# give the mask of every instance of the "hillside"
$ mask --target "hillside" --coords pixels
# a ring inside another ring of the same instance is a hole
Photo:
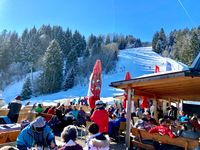
[[[173,60],[168,58],[164,58],[161,56],[152,51],[152,47],[140,47],[142,48],[137,48],[121,50],[119,53],[119,58],[116,69],[114,70],[109,74],[103,74],[102,77],[102,86],[101,97],[111,97],[115,94],[118,94],[123,92],[110,87],[109,88],[109,84],[114,81],[123,80],[127,71],[131,73],[132,78],[155,72],[154,71],[155,65],[161,66],[160,67],[161,72],[165,72],[166,70],[166,66],[167,60],[172,66],[172,71],[181,70],[185,69],[188,67],[184,65]],[[56,93],[47,95],[43,95],[38,97],[33,97],[29,100],[27,101],[38,102],[51,102],[55,100],[66,98],[82,96],[87,96],[88,88],[88,84],[85,86],[81,86],[79,85],[67,91],[63,91]],[[14,97],[20,93],[23,85],[24,80],[23,80],[10,85],[4,90],[3,95],[3,99],[4,99],[6,103],[10,102]]]

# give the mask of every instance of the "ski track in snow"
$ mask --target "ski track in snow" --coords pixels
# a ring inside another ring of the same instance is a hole
[[[142,48],[137,48],[121,50],[119,53],[119,58],[116,69],[114,70],[110,73],[106,75],[107,74],[102,74],[102,84],[101,97],[111,97],[114,95],[118,94],[123,93],[123,91],[118,89],[115,89],[111,87],[109,87],[110,83],[115,81],[124,80],[126,72],[129,71],[131,75],[132,78],[154,73],[155,65],[159,65],[161,73],[166,71],[166,61],[170,62],[172,66],[172,70],[175,71],[187,69],[187,66],[177,62],[169,58],[164,58],[156,53],[152,51],[152,47],[140,47]],[[51,104],[54,102],[59,101],[59,99],[68,99],[77,97],[82,96],[87,96],[88,90],[88,83],[87,86],[82,86],[78,85],[73,88],[68,90],[69,91],[62,91],[57,93],[39,96],[37,97],[33,97],[29,100],[23,101],[24,105],[27,101],[31,101],[32,104],[36,102],[46,103]],[[3,98],[7,104],[8,103],[15,97],[15,96],[20,94],[25,79],[10,85],[4,90],[3,94]],[[35,78],[38,75],[34,75]]]

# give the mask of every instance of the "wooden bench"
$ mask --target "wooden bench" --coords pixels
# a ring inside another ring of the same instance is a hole
[[[132,141],[134,145],[138,146],[138,147],[150,150],[154,150],[154,147],[152,145],[146,144],[143,141],[144,139],[147,140],[157,141],[163,143],[176,146],[182,147],[186,150],[194,150],[196,146],[197,148],[199,144],[199,142],[198,140],[194,140],[186,138],[179,137],[175,138],[171,138],[168,136],[163,136],[159,134],[156,133],[152,134],[147,132],[147,131],[135,128],[132,128],[132,135],[136,136],[140,140],[134,140]]]

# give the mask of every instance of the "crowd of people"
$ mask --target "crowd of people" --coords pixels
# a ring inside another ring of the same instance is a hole
[[[197,114],[193,114],[193,116],[189,116],[182,111],[178,112],[178,110],[175,106],[171,106],[167,108],[167,114],[164,114],[161,107],[159,105],[158,112],[158,121],[152,117],[150,110],[148,109],[143,110],[144,112],[139,108],[136,109],[136,113],[133,114],[133,117],[138,117],[138,121],[133,122],[133,127],[145,130],[150,133],[158,133],[162,135],[167,135],[171,138],[182,137],[191,139],[195,140],[199,140],[200,136],[200,126],[199,119]],[[173,146],[171,145],[161,144],[157,142],[151,141],[151,144],[154,145],[155,149],[182,149],[179,147]]]
[[[71,105],[65,106],[59,102],[57,106],[51,106],[44,109],[41,103],[33,106],[34,111],[38,113],[39,116],[22,130],[19,135],[17,139],[17,148],[21,150],[33,147],[48,147],[52,149],[57,149],[57,145],[56,143],[55,136],[60,136],[65,144],[59,150],[70,150],[74,149],[95,150],[109,150],[109,142],[111,139],[116,141],[119,133],[120,123],[122,122],[126,122],[126,112],[125,108],[121,105],[107,106],[101,100],[97,100],[95,104],[95,110],[93,110],[89,113],[85,112],[81,106],[78,110],[76,105]],[[198,115],[194,114],[190,117],[182,111],[178,113],[178,109],[174,106],[168,107],[167,113],[164,113],[161,106],[158,106],[157,111],[157,118],[153,117],[155,116],[154,107],[147,108],[143,109],[139,107],[135,109],[131,116],[132,122],[131,120],[132,127],[145,130],[150,133],[158,133],[162,135],[167,135],[171,138],[182,137],[191,139],[198,140],[200,136],[200,127]],[[86,140],[86,146],[84,147],[75,142],[78,134],[78,127],[82,126],[86,126],[86,121],[94,122],[89,126],[88,130],[90,134]],[[147,141],[151,144],[155,146],[155,149],[180,149],[174,146],[162,144],[154,141]],[[44,118],[40,115],[41,113],[46,114],[52,115],[51,119]],[[14,123],[20,112],[14,114],[14,120],[11,116],[12,121]],[[17,109],[21,108],[18,101],[17,103]],[[10,114],[11,112],[7,113]]]

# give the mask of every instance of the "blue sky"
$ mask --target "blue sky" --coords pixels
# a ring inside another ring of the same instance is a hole
[[[61,25],[65,30],[68,26],[71,29],[78,29],[83,34],[87,36],[92,33],[95,34],[119,33],[126,34],[131,34],[139,38],[143,41],[151,41],[154,33],[163,27],[167,33],[174,29],[179,29],[196,27],[200,25],[200,0],[0,0],[0,32],[4,29],[10,30],[14,30],[20,33],[26,28],[30,28],[35,25],[38,29],[42,24]]]

